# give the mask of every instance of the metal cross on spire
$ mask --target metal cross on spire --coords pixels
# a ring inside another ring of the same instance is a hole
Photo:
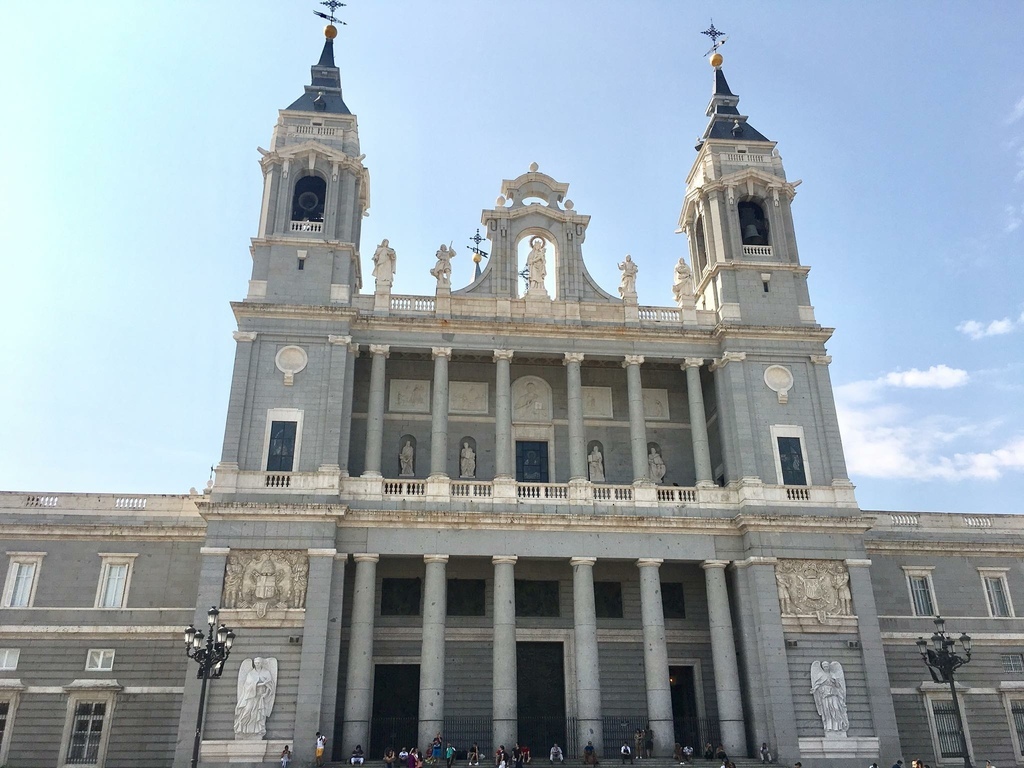
[[[713,18],[709,27],[710,28],[700,33],[710,38],[712,42],[712,47],[703,56],[707,56],[716,52],[728,40],[727,35],[714,27]]]
[[[477,228],[475,235],[468,239],[475,244],[471,246],[466,246],[473,254],[472,259],[474,263],[474,279],[478,278],[481,274],[481,269],[480,264],[483,258],[488,258],[489,254],[480,249],[480,245],[486,238],[480,234],[479,228]]]
[[[339,24],[346,25],[346,22],[336,18],[337,10],[341,7],[346,7],[346,3],[339,2],[338,0],[324,0],[321,4],[329,9],[329,14],[314,10],[313,13],[317,16],[326,20],[331,24]]]

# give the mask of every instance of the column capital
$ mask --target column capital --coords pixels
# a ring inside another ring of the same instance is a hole
[[[353,553],[353,559],[356,563],[363,562],[370,562],[375,563],[379,561],[380,557],[379,553]]]
[[[857,567],[870,567],[873,562],[869,559],[847,559],[843,561],[848,568]]]
[[[370,344],[369,349],[372,355],[381,355],[386,358],[389,357],[390,351],[390,345],[382,344]]]
[[[706,560],[701,563],[701,567],[706,570],[715,569],[724,569],[732,562],[728,560]]]
[[[518,561],[518,556],[514,555],[505,555],[501,556],[492,556],[492,564],[496,565],[503,564],[509,564],[513,565]]]
[[[237,342],[253,342],[257,337],[257,332],[235,330],[232,334],[233,339]]]
[[[812,363],[818,365],[829,365],[832,361],[832,357],[826,354],[824,355],[810,355],[809,358]]]
[[[746,353],[740,352],[730,352],[726,351],[720,359],[713,360],[710,366],[710,370],[714,371],[720,368],[724,368],[729,362],[740,362],[744,361],[746,357]]]
[[[354,356],[352,357],[358,357],[360,353],[360,346],[359,342],[350,342],[348,345],[349,352]]]
[[[585,355],[581,352],[566,352],[564,354],[563,365],[566,365],[570,363],[581,363],[584,359]]]
[[[328,340],[331,345],[351,345],[352,341],[352,337],[345,335],[329,335]]]
[[[744,560],[735,562],[736,568],[744,568],[752,566],[766,565],[775,566],[779,559],[775,557],[764,557],[752,556]]]
[[[660,558],[641,558],[636,561],[637,568],[652,567],[659,568],[663,564],[664,560]]]
[[[704,364],[704,358],[692,357],[684,358],[684,362],[679,366],[683,370],[690,368],[701,368]]]
[[[511,361],[514,354],[514,350],[498,349],[493,350],[493,360],[496,362],[500,360]]]
[[[307,551],[307,557],[329,557],[334,558],[338,553],[335,548],[309,548]]]
[[[571,567],[580,566],[588,566],[593,567],[597,561],[597,557],[572,557],[569,562]]]
[[[622,364],[623,368],[634,365],[638,366],[644,364],[645,358],[643,355],[625,355]]]
[[[222,555],[227,556],[230,552],[230,547],[219,547],[203,546],[200,550],[200,555],[208,555],[212,556],[217,555]]]
[[[449,555],[443,554],[425,554],[423,559],[425,563],[437,563],[446,564],[449,559]]]
[[[450,360],[452,355],[452,347],[431,347],[432,356],[434,359],[442,357]]]

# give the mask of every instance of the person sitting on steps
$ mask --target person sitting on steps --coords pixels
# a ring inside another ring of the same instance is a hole
[[[598,765],[599,761],[594,747],[592,741],[589,741],[583,751],[583,759],[582,761],[584,765]]]
[[[549,761],[553,764],[564,764],[564,755],[562,750],[557,743],[554,743],[549,754]]]

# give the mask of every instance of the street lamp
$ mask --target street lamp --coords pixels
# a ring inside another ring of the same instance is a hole
[[[202,681],[197,718],[192,760],[191,764],[192,768],[197,768],[199,757],[207,684],[207,680],[221,678],[224,664],[229,656],[236,634],[222,623],[217,627],[219,611],[214,605],[207,613],[208,631],[206,635],[192,624],[183,631],[187,657],[196,661],[200,665],[196,677]]]
[[[924,637],[920,637],[916,643],[924,662],[928,667],[935,683],[948,683],[950,687],[956,721],[960,739],[965,768],[972,768],[968,751],[962,716],[954,682],[954,672],[971,661],[972,639],[964,632],[958,639],[963,651],[963,656],[955,651],[956,640],[944,630],[945,621],[937,615],[934,621],[936,629],[930,640],[932,648]]]

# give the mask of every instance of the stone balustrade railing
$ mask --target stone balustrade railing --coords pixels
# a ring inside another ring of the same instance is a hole
[[[321,233],[323,230],[323,222],[313,221],[290,221],[290,232],[309,233]]]

